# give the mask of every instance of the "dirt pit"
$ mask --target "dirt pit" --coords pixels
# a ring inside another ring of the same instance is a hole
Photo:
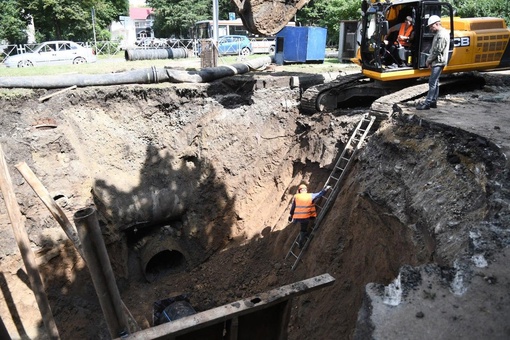
[[[37,257],[54,317],[62,339],[106,339],[110,337],[87,267],[67,240],[65,234],[14,166],[25,161],[69,217],[84,207],[95,206],[122,299],[142,329],[153,326],[153,303],[185,293],[194,309],[203,311],[327,272],[337,279],[334,285],[293,300],[288,339],[491,338],[510,338],[510,273],[505,261],[509,242],[510,179],[507,160],[509,125],[508,74],[488,75],[485,90],[443,95],[437,111],[416,112],[408,102],[378,122],[343,183],[341,191],[297,269],[290,270],[293,261],[284,259],[299,229],[287,221],[291,199],[301,181],[309,183],[309,191],[321,190],[339,154],[367,108],[303,116],[299,111],[300,89],[283,86],[290,79],[263,73],[235,77],[208,84],[175,84],[93,87],[74,90],[41,102],[37,99],[49,93],[42,90],[3,90],[0,139],[29,237]],[[4,202],[1,206],[1,317],[12,339],[45,339],[44,327],[14,239]],[[458,126],[461,115],[476,117],[472,125]]]

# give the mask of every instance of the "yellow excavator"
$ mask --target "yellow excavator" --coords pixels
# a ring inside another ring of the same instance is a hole
[[[400,0],[385,2],[372,1],[364,3],[360,31],[361,35],[359,57],[355,61],[361,66],[363,74],[372,79],[387,81],[422,77],[430,74],[425,62],[434,34],[430,32],[426,22],[431,15],[438,15],[441,19],[442,26],[450,31],[450,55],[448,64],[443,73],[492,70],[510,67],[510,49],[509,45],[510,31],[507,27],[504,19],[487,17],[481,18],[460,18],[455,16],[453,8],[449,3],[430,0],[426,1]],[[408,15],[412,18],[414,29],[414,38],[409,48],[400,47],[399,56],[405,61],[405,67],[390,68],[383,60],[387,58],[382,51],[386,51],[383,40],[389,34],[390,28],[403,22]]]
[[[302,95],[301,108],[306,114],[336,108],[353,97],[368,97],[377,98],[411,86],[424,77],[428,77],[430,72],[425,63],[434,35],[427,26],[428,17],[435,15],[441,17],[442,26],[450,31],[450,52],[449,61],[443,72],[445,74],[463,72],[500,70],[510,68],[510,32],[504,19],[491,17],[471,18],[463,18],[457,17],[451,4],[435,0],[362,0],[362,15],[358,28],[358,55],[352,60],[361,67],[361,73],[343,77],[331,83],[310,87]],[[392,35],[399,32],[391,28],[404,22],[407,17],[411,17],[414,32],[410,47],[398,47],[398,53],[389,55],[387,41],[396,40]],[[240,12],[244,22],[248,22],[251,30],[257,30],[255,16]],[[299,9],[308,1],[286,1],[284,5]],[[409,99],[416,95],[410,90],[408,94]],[[266,3],[263,1],[251,0],[260,4]],[[246,3],[250,0],[243,0],[246,9]],[[251,11],[255,13],[256,6]]]

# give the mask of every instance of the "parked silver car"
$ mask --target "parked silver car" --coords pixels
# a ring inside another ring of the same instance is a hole
[[[97,62],[97,57],[93,48],[88,48],[71,41],[48,41],[36,46],[31,53],[30,52],[14,55],[8,57],[4,60],[4,64],[8,67],[27,67],[43,65],[76,64]]]

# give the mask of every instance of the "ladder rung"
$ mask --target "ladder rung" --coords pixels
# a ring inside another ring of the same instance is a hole
[[[326,183],[329,184],[334,180],[333,191],[337,190],[338,185],[343,175],[345,170],[350,163],[354,154],[358,150],[361,143],[367,135],[375,118],[367,114],[366,113],[352,134],[334,167]],[[300,249],[299,254],[294,253],[295,246],[299,247],[298,236],[295,240],[291,248],[287,254],[286,258],[291,254],[296,259],[292,267],[292,271],[298,265],[304,250],[306,249],[315,232],[331,205],[333,198],[332,194],[326,193],[323,197],[325,200],[323,205],[316,204],[318,215],[308,239],[305,244],[303,249]],[[352,145],[357,142],[356,146]],[[336,174],[340,177],[335,177]]]

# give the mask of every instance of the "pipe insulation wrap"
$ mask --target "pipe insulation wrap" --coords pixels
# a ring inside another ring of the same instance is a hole
[[[269,56],[250,60],[249,62],[235,64],[201,69],[198,71],[186,71],[167,68],[160,68],[152,67],[148,69],[133,70],[124,72],[103,74],[73,74],[29,77],[25,76],[15,77],[0,77],[0,87],[7,88],[42,88],[49,89],[64,88],[74,86],[81,87],[132,84],[146,84],[167,82],[178,83],[201,83],[208,82],[237,74],[243,74],[248,72],[252,69],[259,69],[273,62]]]

